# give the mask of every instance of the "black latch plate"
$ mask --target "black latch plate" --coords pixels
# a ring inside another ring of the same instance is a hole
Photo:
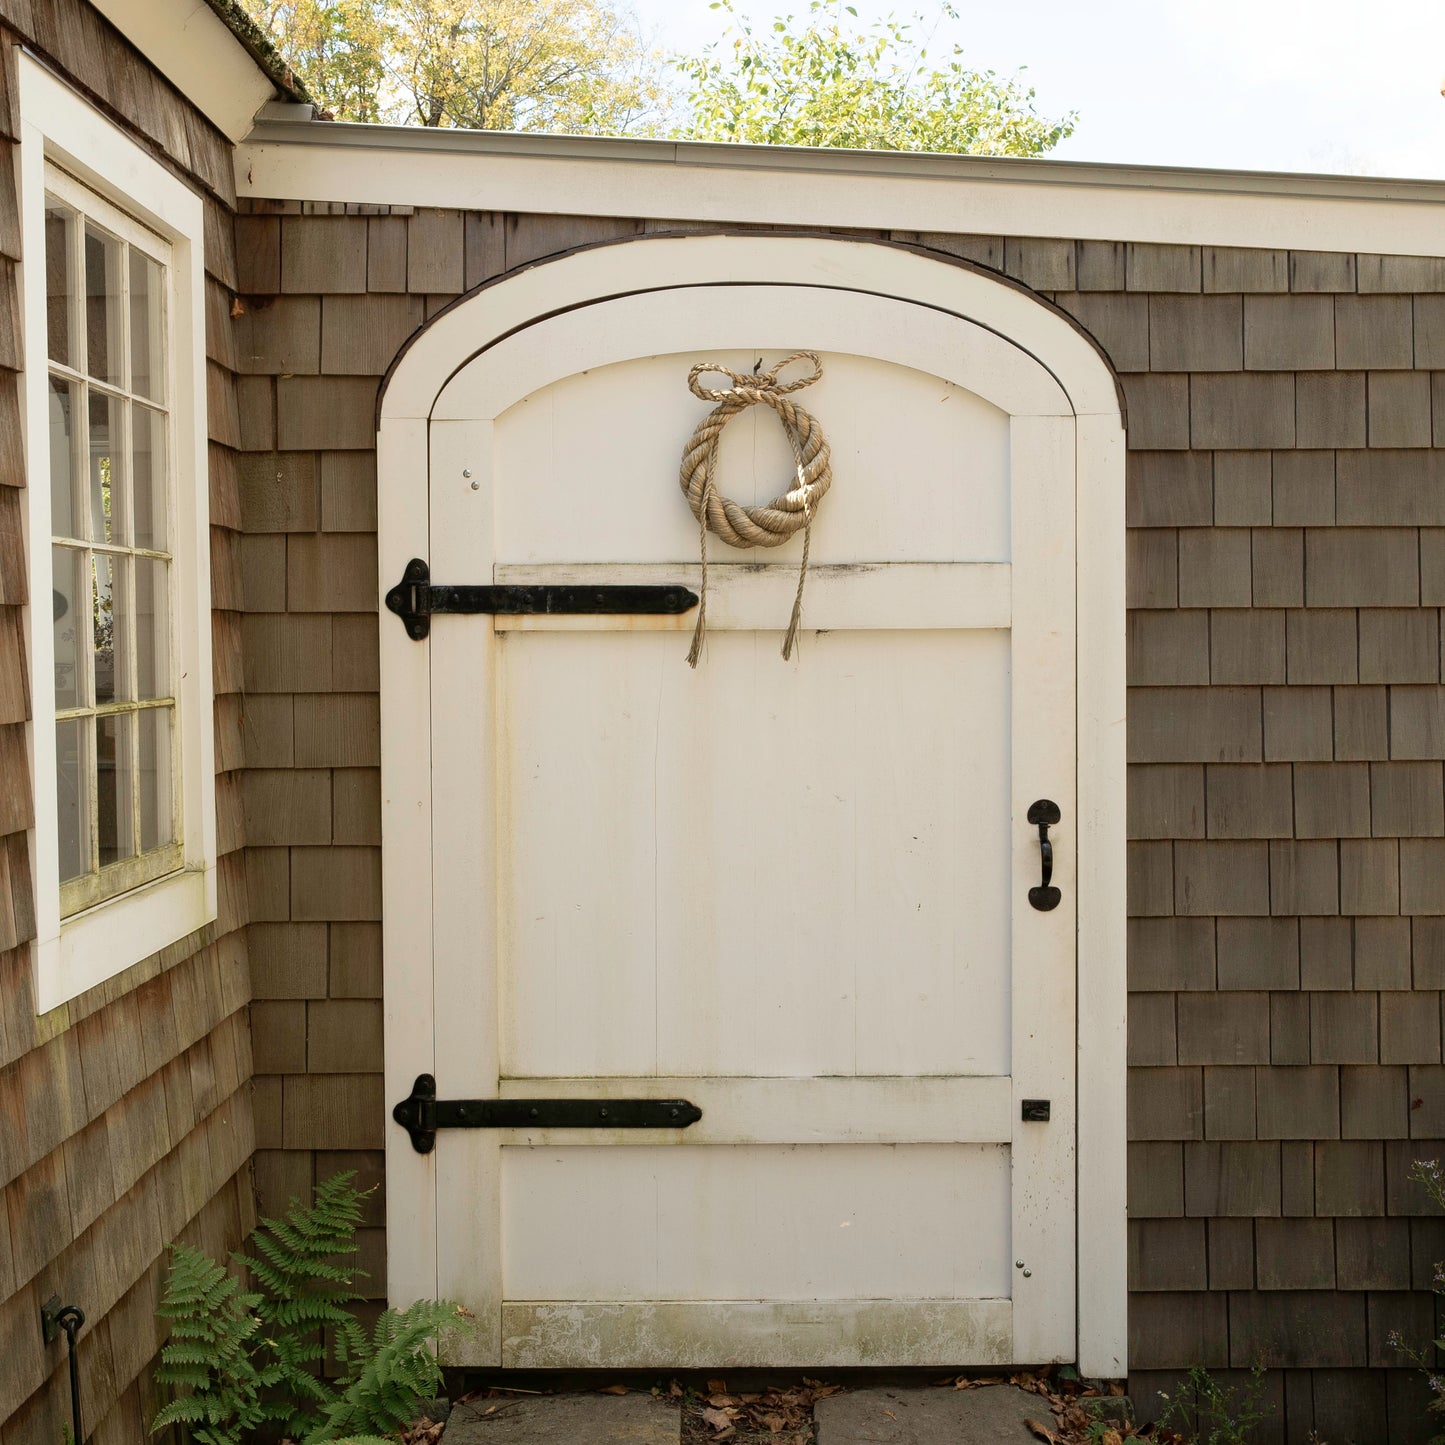
[[[434,1150],[436,1130],[444,1128],[573,1128],[674,1129],[687,1127],[701,1119],[702,1111],[688,1100],[624,1099],[521,1099],[437,1100],[435,1077],[425,1073],[416,1078],[411,1096],[394,1106],[393,1119],[407,1129],[417,1152],[426,1153]]]
[[[1046,1099],[1023,1099],[1021,1103],[1021,1119],[1025,1122],[1049,1122],[1051,1113],[1051,1101]]]
[[[430,617],[437,613],[512,615],[542,614],[643,615],[679,615],[698,605],[698,595],[680,585],[446,585],[431,583],[428,563],[416,557],[407,564],[402,580],[385,595],[386,606],[401,618],[408,634],[415,641],[428,637]]]

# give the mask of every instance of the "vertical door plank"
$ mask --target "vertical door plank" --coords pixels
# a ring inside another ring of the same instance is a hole
[[[437,616],[431,629],[432,817],[436,1075],[441,1098],[495,1098],[498,1088],[496,918],[497,849],[509,843],[498,825],[495,802],[494,665],[496,642],[488,617]],[[476,1315],[475,1338],[467,1344],[469,1363],[496,1362],[500,1357],[501,1272],[499,1138],[497,1131],[459,1129],[442,1135],[437,1154],[438,1292],[461,1301]],[[493,555],[493,426],[484,422],[431,423],[431,574],[440,580],[490,582]]]
[[[1015,1346],[1019,1360],[1072,1360],[1075,1352],[1075,1118],[1074,1097],[1076,860],[1079,835],[1075,791],[1075,553],[1073,497],[1074,419],[1015,416],[1012,421],[1013,633],[1012,745],[1013,749],[1013,1072],[1015,1100],[1013,1162],[1013,1259],[1015,1315]],[[1062,891],[1062,902],[1051,912],[1036,911],[1028,902],[1028,889],[1041,880],[1038,831],[1025,820],[1030,804],[1045,797],[1059,804],[1063,820],[1051,830],[1054,853],[1053,883]],[[1049,1122],[1022,1122],[1021,1105],[1024,1098],[1051,1100]]]
[[[432,999],[431,752],[430,643],[412,641],[383,604],[379,631],[383,857],[382,908],[385,1097],[388,1107],[409,1094],[416,1075],[434,1070]],[[437,1266],[435,1157],[416,1154],[405,1131],[386,1120],[387,1287],[390,1300],[403,1303],[437,1294]],[[429,548],[427,484],[419,469],[427,453],[427,423],[422,419],[389,419],[378,438],[379,600],[400,577],[412,556],[426,557]],[[409,487],[393,478],[410,478]]]

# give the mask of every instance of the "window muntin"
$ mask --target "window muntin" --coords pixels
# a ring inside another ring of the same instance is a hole
[[[62,917],[183,867],[172,604],[174,479],[167,303],[171,251],[166,243],[59,170],[47,168],[45,202],[46,298],[53,583],[58,857]]]

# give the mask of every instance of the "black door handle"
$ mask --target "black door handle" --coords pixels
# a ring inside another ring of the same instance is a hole
[[[1040,911],[1049,911],[1057,907],[1062,897],[1059,889],[1051,885],[1053,866],[1053,846],[1048,835],[1050,826],[1060,823],[1061,813],[1058,805],[1051,800],[1041,799],[1031,805],[1027,814],[1027,822],[1038,825],[1042,868],[1042,880],[1040,885],[1030,888],[1028,896],[1031,906]]]

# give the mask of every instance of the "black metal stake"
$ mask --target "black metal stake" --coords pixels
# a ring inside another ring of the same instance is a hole
[[[71,1396],[73,1440],[74,1445],[83,1445],[83,1436],[76,1336],[86,1320],[83,1311],[76,1305],[62,1305],[58,1296],[51,1296],[41,1307],[42,1334],[46,1344],[51,1343],[59,1332],[64,1332],[67,1338],[69,1376]]]

